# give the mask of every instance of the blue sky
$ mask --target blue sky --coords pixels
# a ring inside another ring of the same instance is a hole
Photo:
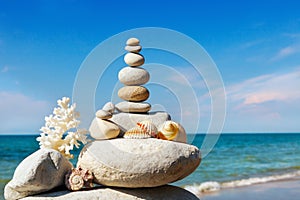
[[[296,1],[219,1],[215,0],[205,1],[200,0],[182,1],[109,1],[105,2],[99,1],[26,1],[0,0],[0,133],[36,133],[44,122],[44,116],[50,114],[56,103],[56,99],[66,96],[72,96],[73,84],[81,64],[89,53],[101,42],[116,34],[131,29],[143,27],[161,27],[175,30],[189,36],[202,45],[217,65],[225,85],[227,100],[227,114],[223,132],[300,132],[300,16],[300,3]],[[96,109],[101,107],[110,97],[113,85],[107,83],[116,81],[118,70],[125,65],[120,58],[116,63],[119,67],[114,68],[107,72],[106,82],[100,83],[99,88],[104,87],[103,92],[96,95],[97,101]],[[197,92],[203,124],[200,128],[204,133],[210,116],[207,95],[200,88]],[[160,102],[170,113],[176,115],[176,104],[166,102],[168,94]],[[197,88],[197,84],[201,85],[201,80],[197,77],[193,77],[193,73],[186,70],[184,74]],[[185,70],[184,62],[175,62],[170,58],[169,63],[179,70]],[[153,95],[163,89],[149,86]],[[148,100],[155,105],[160,99],[154,97]],[[151,51],[145,51],[143,55],[151,57]],[[186,129],[190,129],[187,123]]]

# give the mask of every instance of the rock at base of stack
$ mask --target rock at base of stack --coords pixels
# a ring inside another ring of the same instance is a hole
[[[187,176],[195,170],[200,163],[201,158],[200,153],[197,147],[187,144],[151,138],[147,139],[123,139],[119,139],[95,141],[85,146],[78,159],[77,165],[84,169],[90,170],[94,176],[94,181],[99,184],[107,186],[112,186],[130,188],[152,187],[161,186],[181,179]]]
[[[177,200],[199,200],[195,195],[188,191],[182,188],[174,186],[168,185],[154,188],[138,188],[134,189],[128,188],[112,188],[102,187],[96,188],[92,190],[86,190],[73,192],[67,191],[60,191],[48,193],[41,194],[29,197],[24,198],[23,200],[67,200],[71,199],[82,200],[91,199],[104,200],[114,200],[118,199],[127,200],[145,200],[154,199]]]
[[[14,173],[13,179],[5,186],[4,195],[6,200],[13,200],[22,198],[31,195],[38,194],[43,192],[48,191],[56,187],[63,185],[64,181],[65,174],[73,167],[71,163],[61,154],[57,151],[50,149],[40,149],[27,157],[19,164]]]

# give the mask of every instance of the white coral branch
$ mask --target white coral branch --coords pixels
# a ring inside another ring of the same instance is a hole
[[[69,105],[71,99],[67,97],[63,97],[62,99],[57,101],[58,107],[54,108],[53,114],[45,117],[45,126],[41,127],[40,131],[42,132],[37,139],[39,142],[40,148],[45,148],[54,149],[58,151],[68,158],[73,158],[73,156],[70,152],[74,147],[79,148],[80,144],[79,142],[86,143],[86,138],[87,130],[78,128],[80,123],[81,122],[77,119],[79,116],[79,112],[76,112],[76,104]]]

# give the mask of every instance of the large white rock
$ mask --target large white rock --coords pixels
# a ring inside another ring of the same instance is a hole
[[[126,85],[142,85],[148,82],[150,78],[149,72],[144,69],[139,67],[126,67],[122,69],[121,69],[118,74],[118,78],[120,82]]]
[[[151,138],[147,139],[127,139],[120,138],[111,140],[95,141],[85,146],[81,152],[78,161],[77,166],[90,170],[94,175],[94,182],[104,185],[130,188],[153,187],[164,185],[181,179],[192,173],[200,163],[200,153],[197,147],[187,144]]]
[[[42,194],[30,197],[27,197],[21,200],[63,200],[87,200],[85,199],[94,200],[151,200],[149,199],[158,200],[162,199],[167,200],[199,200],[196,196],[190,192],[182,188],[174,186],[166,185],[161,187],[151,188],[139,188],[135,189],[123,188],[96,188],[92,190],[85,190],[73,192],[67,191],[60,191],[49,193]]]
[[[56,187],[64,184],[64,177],[67,172],[72,169],[72,164],[58,152],[54,150],[48,149],[40,149],[26,158],[19,164],[14,173],[13,178],[5,187],[4,194],[6,200],[13,200],[25,197],[31,195],[40,193],[51,190]]]
[[[119,135],[120,131],[120,128],[115,124],[109,120],[104,120],[96,117],[92,122],[89,129],[90,135],[95,139],[100,139],[100,140],[104,139],[108,139],[115,138]]]
[[[168,113],[164,112],[150,112],[148,113],[141,114],[133,113],[118,113],[114,114],[110,120],[117,124],[121,130],[121,133],[123,133],[132,128],[135,127],[137,122],[142,122],[140,121],[148,120],[158,127],[163,123],[166,121],[171,119],[170,115]]]

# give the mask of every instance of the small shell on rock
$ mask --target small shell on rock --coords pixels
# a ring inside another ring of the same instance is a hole
[[[152,137],[156,137],[157,136],[157,132],[158,132],[157,128],[152,122],[148,120],[143,120],[145,121],[139,122],[137,124],[138,128],[139,127],[146,133]]]
[[[130,129],[127,131],[125,133],[123,137],[127,139],[142,139],[149,138],[152,136],[148,134],[145,131],[139,127],[135,127],[131,129]]]
[[[158,134],[158,138],[160,139],[169,140],[173,140],[177,137],[179,130],[179,126],[176,122],[172,121],[166,121],[159,127]]]
[[[82,176],[81,177],[81,173],[80,171],[76,169],[72,169],[72,171],[70,171],[67,175],[66,173],[65,180],[65,184],[68,189],[72,191],[76,191],[82,189],[84,185],[84,180]]]
[[[68,189],[72,191],[76,191],[82,189],[84,186],[88,188],[93,187],[93,174],[88,170],[83,169],[80,167],[73,169],[70,172],[66,174],[65,179],[65,184]]]

